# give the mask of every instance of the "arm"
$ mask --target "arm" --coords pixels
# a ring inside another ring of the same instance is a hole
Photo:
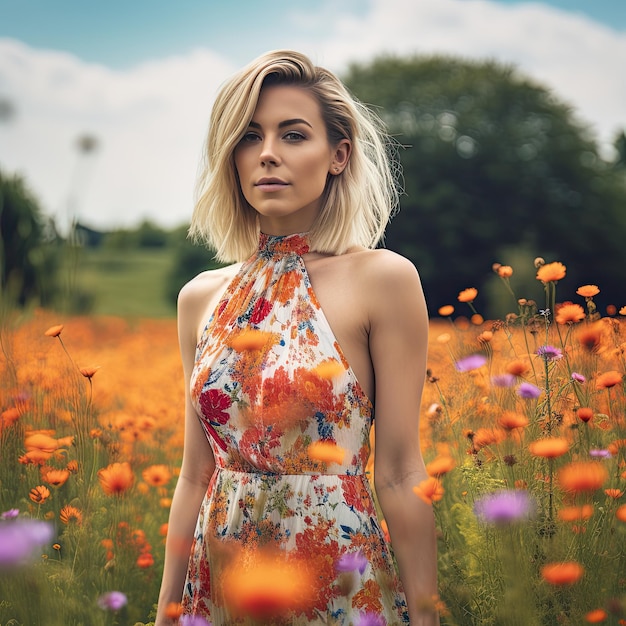
[[[371,291],[369,346],[375,375],[376,404],[375,417],[376,446],[374,476],[377,497],[388,526],[409,608],[411,626],[433,626],[439,623],[437,613],[425,609],[437,593],[437,563],[434,515],[431,508],[414,495],[412,488],[427,476],[420,448],[419,433],[419,414],[426,367],[428,336],[428,316],[419,277],[410,261],[384,250],[372,273],[374,287]]]
[[[173,623],[164,616],[164,610],[169,602],[181,602],[193,537],[199,509],[215,466],[213,454],[191,402],[189,392],[191,371],[193,367],[197,337],[197,330],[202,314],[202,299],[197,296],[193,284],[189,283],[181,290],[178,303],[178,330],[185,385],[185,422],[184,449],[181,470],[175,490],[171,506],[165,552],[165,561],[155,626],[165,626]]]

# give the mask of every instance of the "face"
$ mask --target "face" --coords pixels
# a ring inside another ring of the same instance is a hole
[[[243,194],[249,204],[258,212],[261,230],[269,234],[282,235],[309,230],[321,207],[321,198],[329,175],[340,175],[349,159],[350,145],[348,140],[343,140],[336,146],[330,145],[318,102],[306,89],[295,86],[279,86],[263,88],[255,112],[248,128],[235,151],[235,163]]]

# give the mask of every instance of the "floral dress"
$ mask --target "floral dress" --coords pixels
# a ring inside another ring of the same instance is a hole
[[[309,585],[303,592],[293,591],[280,618],[265,618],[262,623],[351,625],[363,620],[381,625],[408,624],[407,606],[388,543],[379,525],[365,468],[370,453],[369,434],[373,419],[372,406],[350,368],[314,294],[302,256],[309,248],[306,235],[271,236],[261,233],[257,252],[244,264],[230,284],[207,325],[197,347],[195,366],[191,378],[191,396],[216,460],[216,467],[199,513],[183,596],[184,613],[202,616],[215,626],[249,623],[240,606],[236,611],[228,598],[239,593],[229,569],[242,562],[241,555],[261,554],[265,550],[280,554]],[[275,580],[275,586],[294,584],[290,577]],[[321,442],[321,449],[334,451],[330,456],[314,452]]]

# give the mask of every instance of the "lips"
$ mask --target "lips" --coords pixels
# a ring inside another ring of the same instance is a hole
[[[282,190],[288,187],[290,185],[288,183],[281,179],[273,177],[271,178],[267,177],[259,180],[255,183],[255,188],[261,191],[268,192],[274,192]]]

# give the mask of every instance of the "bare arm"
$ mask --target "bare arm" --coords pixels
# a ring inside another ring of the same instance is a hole
[[[419,278],[412,263],[386,250],[371,273],[373,280],[370,310],[370,351],[375,374],[376,402],[375,423],[376,449],[374,473],[376,493],[388,527],[408,603],[411,626],[433,626],[439,623],[438,614],[428,609],[437,593],[437,561],[434,516],[431,508],[414,495],[412,488],[427,476],[420,448],[419,433],[419,413],[426,366],[428,334],[428,316]]]
[[[194,285],[188,284],[180,293],[178,307],[178,328],[180,348],[183,365],[185,386],[185,429],[183,458],[180,475],[175,490],[170,511],[164,568],[155,626],[165,626],[173,623],[164,616],[164,610],[169,602],[181,602],[193,537],[199,509],[215,466],[213,454],[191,402],[189,392],[191,371],[193,367],[198,326],[207,300],[198,297]]]

